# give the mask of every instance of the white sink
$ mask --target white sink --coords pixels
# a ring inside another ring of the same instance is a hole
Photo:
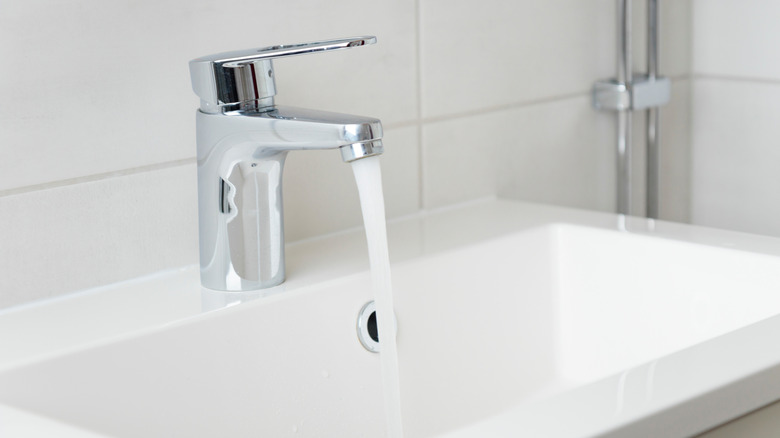
[[[780,241],[768,238],[630,218],[626,224],[618,216],[502,201],[490,201],[392,224],[390,229],[404,426],[407,437],[450,435],[454,437],[515,436],[573,437],[626,435],[685,436],[697,433],[780,398],[780,390],[771,375],[780,371],[780,352],[775,345],[780,326]],[[290,278],[281,292],[248,301],[236,295],[214,295],[200,289],[194,267],[50,303],[0,314],[0,374],[0,404],[100,434],[119,437],[382,436],[385,432],[378,356],[363,349],[355,334],[356,313],[371,298],[362,237],[358,231],[289,247]],[[245,301],[216,311],[218,306]]]
[[[618,373],[617,380],[603,389],[613,392],[587,403],[605,403],[606,414],[618,416],[624,410],[626,377],[640,390],[640,402],[652,402],[656,373],[665,373],[663,384],[679,385],[697,370],[683,369],[670,376],[663,357],[780,313],[780,258],[665,239],[565,224],[553,224],[396,267],[399,318],[399,344],[406,423],[424,436],[468,424],[511,407],[566,393]],[[552,410],[546,424],[534,424],[539,436],[590,436],[584,431],[568,429],[564,417],[585,415],[585,405],[570,413]],[[505,436],[518,436],[532,424],[521,424],[505,431]],[[487,435],[479,426],[466,436],[498,436],[495,431]],[[725,350],[722,359],[731,360]]]

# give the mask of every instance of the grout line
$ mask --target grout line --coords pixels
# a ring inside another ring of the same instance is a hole
[[[416,0],[415,24],[416,30],[416,56],[417,60],[416,77],[416,104],[417,118],[385,125],[385,129],[395,129],[407,127],[417,127],[418,155],[419,200],[418,208],[423,210],[427,204],[424,185],[425,153],[423,129],[423,124],[456,120],[462,118],[488,114],[508,110],[555,102],[589,95],[589,91],[561,95],[482,108],[478,110],[424,118],[422,116],[422,81],[421,26],[420,13],[422,0]],[[96,174],[56,181],[9,189],[0,190],[0,198],[42,190],[62,187],[169,168],[196,163],[195,157],[188,158],[115,171]],[[669,77],[672,81],[700,79],[709,79],[776,84],[780,85],[780,80],[699,74],[683,74]]]
[[[421,17],[421,0],[416,0],[415,5],[415,52],[416,60],[415,78],[416,96],[416,120],[421,120],[422,116],[422,40]]]
[[[416,0],[415,5],[415,37],[416,59],[416,108],[417,132],[418,154],[418,209],[421,210],[427,205],[424,174],[425,170],[425,152],[422,117],[422,65],[423,61],[422,52],[422,39],[421,16],[422,0]]]
[[[176,167],[185,165],[194,164],[196,161],[195,157],[153,164],[115,171],[96,174],[73,178],[9,189],[0,191],[0,198],[42,190],[62,187],[112,178],[147,172]]]
[[[695,3],[698,3],[694,0],[688,1],[685,9],[687,9],[687,23],[688,37],[686,43],[688,56],[687,57],[687,62],[686,69],[691,80],[693,79],[694,65],[694,59],[696,52],[694,49],[695,35],[697,34],[696,29],[697,25],[696,23],[702,21],[693,19],[693,17],[697,17]]]
[[[670,76],[666,76],[672,81],[678,81],[691,80],[692,78],[692,74],[688,73],[684,73],[682,74]]]
[[[763,84],[780,85],[780,79],[764,78],[756,77],[734,76],[727,75],[707,74],[692,74],[691,78],[695,80],[700,79],[705,79],[726,81],[739,82],[749,82]]]
[[[470,111],[423,118],[421,117],[416,120],[411,119],[399,122],[384,125],[385,129],[392,129],[426,124],[454,120],[462,118],[488,114],[518,108],[527,107],[566,100],[581,97],[590,96],[591,90],[582,92],[578,92],[561,95],[545,97],[533,100],[521,101],[489,107],[480,108]],[[691,74],[680,74],[666,77],[673,81],[682,81],[694,79]],[[421,115],[421,98],[418,99],[418,110]],[[418,89],[421,89],[421,84],[418,82]],[[776,82],[780,83],[780,79]]]
[[[462,118],[493,113],[513,109],[528,107],[582,97],[590,96],[591,90],[571,93],[554,96],[550,96],[532,100],[521,101],[489,107],[481,108],[472,111],[456,113],[438,116],[433,116],[425,118],[421,118],[421,124],[455,120]],[[676,81],[687,80],[691,79],[691,74],[682,74],[667,77],[671,80]]]
[[[418,209],[424,209],[428,204],[425,178],[426,160],[427,162],[426,153],[427,148],[425,146],[424,127],[422,123],[420,123],[417,132],[418,154],[418,188],[419,194],[418,205]]]
[[[488,114],[513,109],[533,106],[587,96],[590,96],[590,90],[583,92],[579,92],[524,101],[505,104],[482,108],[474,111],[463,112],[425,118],[420,121],[423,123],[432,123],[456,120],[462,118]]]
[[[389,123],[382,123],[384,131],[389,130],[416,126],[420,124],[419,119],[409,119],[404,121]]]

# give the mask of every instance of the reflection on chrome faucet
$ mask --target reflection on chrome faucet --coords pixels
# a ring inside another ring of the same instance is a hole
[[[282,177],[284,161],[290,150],[340,149],[343,161],[348,162],[383,153],[381,121],[373,118],[278,106],[274,105],[275,85],[271,59],[282,57],[373,44],[376,40],[373,36],[216,54],[191,61],[190,68],[194,91],[202,101],[197,116],[197,147],[201,283],[207,288],[225,291],[248,291],[276,286],[285,280],[282,202]]]

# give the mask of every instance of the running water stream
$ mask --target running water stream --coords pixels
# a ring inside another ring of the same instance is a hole
[[[367,239],[370,265],[372,287],[375,301],[378,332],[380,336],[383,387],[389,438],[401,438],[403,433],[400,400],[399,371],[398,365],[391,280],[384,203],[379,156],[373,156],[353,161],[352,166],[359,192]]]

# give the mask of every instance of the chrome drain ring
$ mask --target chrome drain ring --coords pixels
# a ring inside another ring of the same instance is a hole
[[[378,325],[376,318],[376,307],[374,301],[370,301],[363,306],[359,312],[356,326],[358,338],[362,346],[367,350],[373,353],[378,353],[381,349],[379,340]],[[394,328],[397,334],[397,320],[394,314]]]

